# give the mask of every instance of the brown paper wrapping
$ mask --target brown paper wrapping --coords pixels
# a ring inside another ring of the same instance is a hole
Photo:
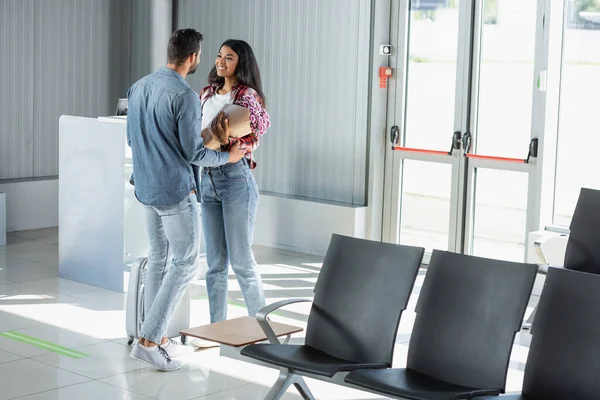
[[[237,138],[245,136],[251,133],[250,119],[250,113],[248,109],[244,107],[232,104],[226,104],[220,111],[224,111],[229,123],[229,137],[233,138]],[[221,144],[228,144],[228,138],[218,138],[210,132],[211,121],[201,133],[205,147],[214,150],[220,150]]]

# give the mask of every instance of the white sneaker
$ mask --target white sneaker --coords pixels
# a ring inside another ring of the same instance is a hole
[[[168,353],[160,346],[146,347],[137,343],[132,350],[130,356],[132,358],[157,368],[159,370],[168,372],[177,370],[181,367],[181,363],[171,359]]]
[[[193,354],[195,350],[193,346],[189,346],[175,341],[169,338],[166,343],[161,346],[167,353],[171,358],[177,357],[186,356]]]

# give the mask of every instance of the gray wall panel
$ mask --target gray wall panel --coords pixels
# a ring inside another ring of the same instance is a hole
[[[0,179],[6,179],[19,178],[33,175],[33,120],[31,112],[33,108],[33,69],[35,63],[44,62],[35,58],[32,52],[34,40],[34,21],[33,16],[34,0],[0,0]]]
[[[370,17],[370,0],[219,0],[179,0],[178,13],[178,28],[193,27],[205,34],[201,66],[190,80],[192,87],[198,91],[205,85],[208,72],[212,66],[220,43],[227,38],[240,38],[248,41],[255,51],[262,71],[264,88],[268,98],[268,109],[272,118],[272,128],[263,139],[255,155],[259,166],[255,173],[262,191],[313,199],[362,205],[366,202],[367,124]]]
[[[177,27],[194,27],[205,34],[201,67],[188,79],[197,92],[203,87],[221,42],[228,38],[243,38],[253,46],[260,64],[273,124],[255,155],[259,164],[256,174],[261,190],[286,195],[358,205],[365,205],[367,164],[370,8],[371,0],[178,0]],[[149,47],[150,9],[148,0],[0,0],[0,84],[0,179],[57,175],[58,117],[62,114],[93,116],[112,114],[118,97],[122,97],[131,83],[151,72]],[[26,48],[33,49],[33,58],[22,51]]]
[[[153,72],[151,67],[150,28],[150,0],[131,0],[130,4],[131,16],[131,28],[130,32],[131,52],[130,66],[131,84],[148,74]],[[165,48],[165,59],[167,50]]]
[[[34,49],[35,58],[34,73],[34,176],[58,175],[58,118],[63,114],[93,117],[114,114],[117,98],[125,96],[129,81],[129,0],[36,0],[34,13],[36,30]]]

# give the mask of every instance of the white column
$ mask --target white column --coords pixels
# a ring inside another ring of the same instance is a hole
[[[149,38],[150,42],[150,65],[152,73],[161,66],[167,65],[167,52],[168,42],[173,30],[172,17],[173,19],[173,0],[150,0],[150,34]]]

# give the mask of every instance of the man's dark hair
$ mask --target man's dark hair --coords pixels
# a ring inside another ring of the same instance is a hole
[[[203,35],[195,30],[193,29],[181,29],[174,32],[173,33],[169,41],[168,48],[168,62],[179,66],[183,64],[188,57],[192,54],[198,53],[200,50],[200,46],[203,39]]]

